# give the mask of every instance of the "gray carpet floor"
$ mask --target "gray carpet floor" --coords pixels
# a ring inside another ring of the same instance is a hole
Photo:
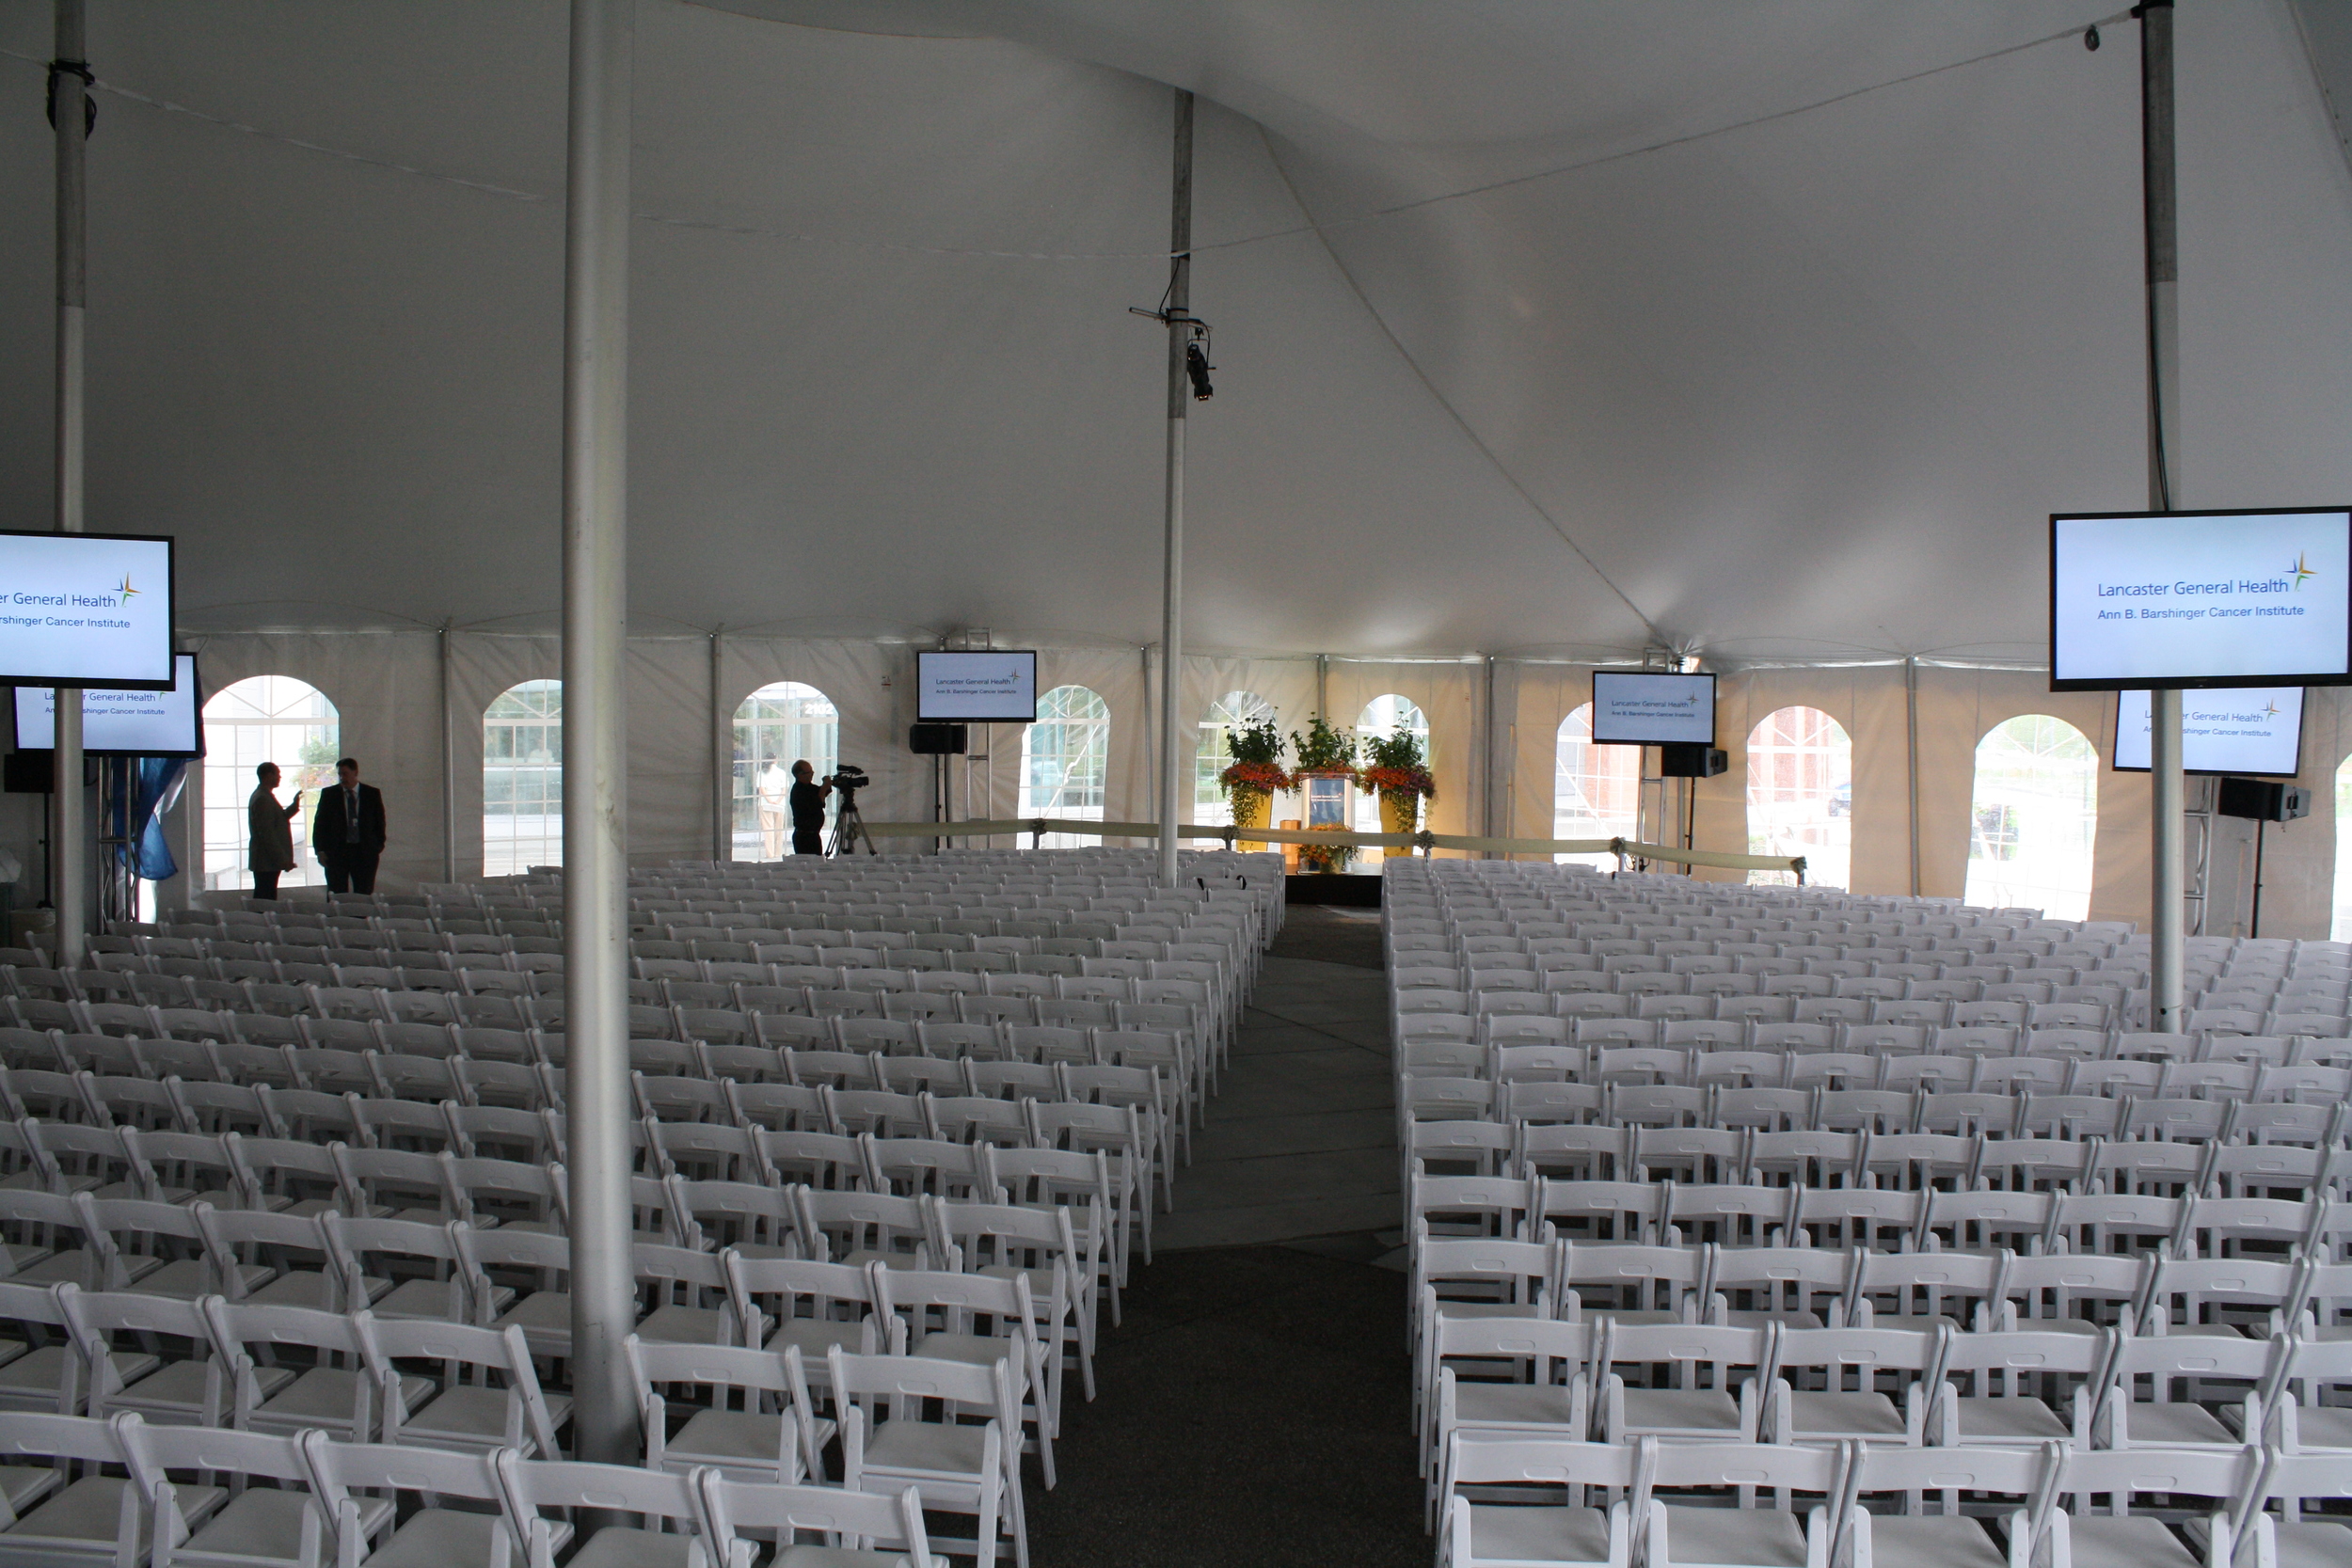
[[[1156,1261],[1136,1268],[1121,1327],[1106,1328],[1097,1359],[1101,1396],[1089,1404],[1069,1386],[1056,1490],[1028,1485],[1034,1568],[1190,1568],[1194,1565],[1425,1565],[1430,1560],[1410,1430],[1404,1275],[1374,1262],[1392,1250],[1400,1220],[1378,912],[1294,905],[1265,968],[1192,1165],[1178,1177],[1176,1212],[1159,1217]]]

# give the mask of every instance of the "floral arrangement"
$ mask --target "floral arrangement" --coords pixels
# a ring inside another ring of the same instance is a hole
[[[1326,844],[1303,843],[1297,847],[1301,865],[1311,865],[1316,871],[1336,872],[1352,861],[1358,853],[1357,847],[1351,844]],[[1310,831],[1346,831],[1343,823],[1313,824]]]
[[[1353,777],[1358,742],[1353,732],[1333,727],[1323,715],[1318,714],[1311,720],[1308,733],[1303,736],[1294,731],[1291,738],[1299,774],[1341,774]]]
[[[1385,795],[1407,795],[1422,799],[1435,798],[1435,783],[1422,756],[1418,737],[1407,730],[1389,736],[1375,736],[1367,742],[1370,765],[1361,769],[1358,777],[1362,786]]]
[[[1255,790],[1270,795],[1292,789],[1295,777],[1280,767],[1281,736],[1270,718],[1254,724],[1228,727],[1228,748],[1234,761],[1218,776],[1230,800],[1236,790]]]

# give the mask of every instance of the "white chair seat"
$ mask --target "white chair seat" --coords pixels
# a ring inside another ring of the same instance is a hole
[[[654,1311],[637,1324],[634,1331],[641,1339],[657,1342],[707,1344],[720,1343],[722,1309],[689,1307],[677,1304],[666,1304]]]
[[[738,1411],[705,1410],[695,1414],[664,1449],[665,1467],[688,1468],[704,1465],[715,1466],[734,1479],[775,1481],[780,1456],[787,1458],[800,1442],[797,1429],[789,1414],[759,1414]],[[816,1425],[819,1449],[831,1440],[834,1427],[831,1420],[819,1420]]]
[[[272,1487],[251,1486],[229,1502],[179,1549],[174,1560],[210,1559],[228,1563],[299,1562],[303,1516],[311,1505],[309,1493]],[[373,1532],[391,1514],[392,1505],[388,1499],[358,1497],[363,1531]],[[322,1520],[320,1527],[326,1552],[333,1551],[332,1528]]]
[[[112,1560],[117,1539],[124,1489],[131,1483],[119,1478],[94,1476],[77,1481],[0,1534],[0,1560],[46,1561]],[[226,1492],[216,1487],[192,1486],[179,1489],[180,1503],[185,1516],[201,1517],[218,1506]]]
[[[201,1258],[169,1261],[137,1278],[129,1288],[132,1292],[192,1301],[203,1294],[219,1293],[211,1269]],[[265,1264],[237,1264],[241,1285],[248,1292],[266,1283],[276,1272]]]
[[[54,1411],[56,1407],[56,1395],[67,1370],[69,1351],[62,1345],[42,1346],[0,1367],[0,1409]],[[151,1371],[158,1363],[158,1357],[137,1354],[118,1355],[115,1359],[126,1381]]]
[[[400,1425],[402,1440],[414,1440],[429,1446],[451,1446],[484,1451],[505,1445],[510,1399],[507,1390],[465,1384],[446,1389]],[[566,1394],[544,1394],[543,1399],[553,1427],[560,1432],[572,1409],[572,1398]]]
[[[2302,1404],[2296,1413],[2298,1443],[2302,1449],[2352,1449],[2352,1409]],[[2137,1436],[2137,1421],[2134,1420],[2134,1435]],[[6,1376],[5,1370],[0,1370],[0,1379]]]
[[[1550,1386],[1456,1382],[1454,1409],[1458,1423],[1465,1426],[1565,1427],[1576,1419],[1570,1389]]]
[[[107,1411],[127,1410],[138,1412],[145,1419],[167,1424],[183,1424],[199,1419],[204,1412],[206,1386],[205,1363],[184,1359],[164,1365],[148,1375],[131,1379],[126,1369],[126,1388],[106,1401]],[[276,1367],[257,1367],[257,1382],[265,1400],[282,1391],[297,1375],[294,1370]],[[225,1403],[230,1392],[229,1376],[223,1372],[222,1396]],[[128,1358],[118,1354],[113,1360],[120,1368]]]
[[[1622,1401],[1626,1433],[1720,1433],[1727,1437],[1740,1432],[1740,1418],[1737,1402],[1730,1394],[1718,1390],[1676,1390],[1626,1389]]]
[[[10,1275],[51,1255],[54,1249],[45,1245],[24,1243],[0,1243],[0,1261],[7,1264],[7,1273]],[[15,1182],[0,1182],[0,1188],[17,1187]]]
[[[870,1469],[898,1473],[969,1477],[978,1472],[985,1459],[984,1428],[975,1425],[954,1425],[908,1419],[884,1422],[875,1429],[866,1448],[866,1465]]]
[[[1870,1520],[1872,1568],[2007,1568],[2007,1558],[1979,1520],[1959,1516],[1872,1516]]]
[[[2026,1395],[1997,1398],[1962,1397],[1954,1400],[1958,1434],[1963,1443],[2006,1444],[2037,1444],[2049,1440],[2071,1441],[2073,1434],[2068,1425],[2042,1400]]]
[[[796,1317],[783,1323],[767,1340],[764,1348],[780,1354],[787,1348],[799,1347],[811,1382],[820,1382],[826,1373],[825,1362],[828,1350],[837,1345],[847,1353],[857,1354],[861,1340],[862,1324]]]
[[[444,1509],[425,1509],[411,1516],[380,1549],[361,1560],[365,1568],[490,1568],[495,1532],[506,1528],[501,1515]],[[513,1552],[511,1533],[506,1562],[519,1561],[519,1554]],[[564,1526],[557,1544],[569,1530]]]
[[[972,1365],[988,1366],[1010,1356],[1010,1340],[997,1337],[960,1333],[934,1332],[926,1335],[911,1348],[910,1354],[921,1357],[954,1361]]]
[[[1790,1432],[1796,1438],[1819,1440],[1850,1437],[1865,1439],[1903,1439],[1907,1434],[1903,1415],[1887,1396],[1873,1392],[1837,1392],[1792,1391],[1789,1395]]]
[[[1805,1536],[1792,1513],[1782,1510],[1667,1506],[1666,1557],[1658,1555],[1658,1543],[1652,1542],[1652,1568],[1672,1568],[1676,1565],[1709,1565],[1713,1568],[1804,1568],[1807,1559]]]
[[[2352,1527],[2328,1523],[2275,1524],[2277,1568],[2341,1568],[2352,1560]]]
[[[570,1561],[569,1568],[689,1568],[697,1538],[690,1534],[653,1531],[626,1527],[610,1527],[598,1531]]]
[[[86,1251],[75,1249],[54,1253],[11,1275],[11,1283],[47,1286],[71,1282],[85,1289],[93,1289],[96,1283],[89,1276],[93,1257]],[[130,1281],[139,1280],[162,1266],[163,1259],[138,1255],[124,1255],[119,1259],[125,1276]]]
[[[346,1305],[335,1299],[327,1275],[317,1270],[292,1270],[280,1275],[248,1294],[247,1305],[300,1307],[312,1310],[340,1310]],[[386,1278],[362,1275],[362,1283],[371,1305],[391,1290],[391,1282]]]
[[[250,1424],[254,1430],[288,1435],[307,1427],[320,1427],[336,1433],[347,1433],[353,1416],[358,1370],[340,1368],[314,1368],[300,1373],[285,1390],[253,1409]],[[402,1376],[401,1390],[404,1401],[415,1404],[434,1388],[431,1380],[417,1376]]]
[[[2204,1407],[2185,1402],[2134,1403],[2129,1410],[2127,1422],[2130,1447],[2178,1446],[2239,1448],[2242,1440]]]
[[[1470,1509],[1472,1554],[1477,1559],[1600,1565],[1609,1561],[1609,1532],[1607,1513],[1591,1507],[1473,1505]]]
[[[463,1289],[452,1282],[419,1278],[405,1281],[374,1300],[372,1309],[378,1318],[465,1323],[467,1317]],[[491,1311],[501,1312],[514,1304],[515,1291],[495,1285],[492,1289]]]
[[[2191,1554],[2160,1520],[2145,1516],[2120,1518],[2078,1514],[2069,1521],[2073,1568],[2201,1568],[2197,1557]]]
[[[37,1502],[56,1487],[58,1478],[57,1470],[46,1465],[33,1465],[10,1463],[0,1465],[0,1497],[4,1497],[10,1513],[21,1517]]]
[[[502,1329],[512,1324],[522,1327],[529,1347],[534,1354],[568,1356],[571,1318],[568,1291],[540,1291],[530,1293],[495,1320],[493,1326]]]

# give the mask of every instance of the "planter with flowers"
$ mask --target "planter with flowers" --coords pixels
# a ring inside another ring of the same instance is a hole
[[[1353,732],[1334,727],[1318,714],[1304,736],[1294,732],[1290,739],[1296,761],[1295,778],[1305,799],[1307,830],[1349,830],[1353,820],[1352,793],[1359,780],[1355,768],[1357,741]],[[1302,844],[1298,852],[1302,868],[1328,873],[1343,869],[1356,855],[1355,846]]]
[[[1435,786],[1417,736],[1406,730],[1387,737],[1375,737],[1366,744],[1371,763],[1358,775],[1362,786],[1378,792],[1383,833],[1412,833],[1418,830],[1422,800],[1434,798]],[[1388,847],[1385,857],[1409,855],[1409,847]]]
[[[1229,801],[1232,824],[1237,828],[1263,828],[1269,824],[1272,796],[1294,787],[1294,777],[1280,767],[1281,736],[1270,719],[1252,725],[1228,726],[1228,747],[1234,761],[1218,776]],[[1235,849],[1255,853],[1268,847],[1263,841],[1236,841]]]

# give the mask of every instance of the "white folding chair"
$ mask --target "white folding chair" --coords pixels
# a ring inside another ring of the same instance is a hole
[[[1645,1568],[1674,1568],[1703,1564],[1715,1568],[1829,1568],[1835,1543],[1834,1517],[1843,1513],[1841,1487],[1853,1464],[1850,1451],[1835,1447],[1813,1448],[1751,1444],[1651,1442],[1644,1444],[1651,1495],[1636,1501]],[[1655,1488],[1700,1491],[1712,1497],[1676,1501],[1655,1496]],[[1819,1494],[1821,1500],[1805,1509],[1801,1527],[1799,1493]],[[1756,1507],[1756,1494],[1769,1490],[1777,1495],[1775,1507]]]
[[[707,1465],[739,1478],[787,1483],[823,1475],[821,1452],[834,1433],[834,1422],[818,1419],[811,1404],[799,1350],[790,1347],[783,1354],[736,1346],[649,1342],[633,1334],[625,1340],[625,1350],[640,1403],[648,1466],[686,1473]],[[670,1431],[668,1396],[660,1390],[689,1386],[705,1395],[674,1435]]]
[[[567,1568],[719,1568],[720,1559],[705,1524],[707,1511],[694,1479],[655,1468],[558,1460],[532,1460],[501,1448],[491,1458],[510,1527],[526,1539],[528,1568],[553,1568],[557,1548],[585,1528],[586,1520],[549,1519],[548,1512],[637,1514],[640,1524],[606,1523],[567,1559]]]
[[[104,1422],[71,1415],[14,1413],[0,1420],[0,1452],[19,1462],[45,1461],[52,1479],[45,1486],[18,1484],[0,1497],[0,1564],[8,1568],[56,1568],[65,1564],[111,1564],[113,1568],[137,1568],[147,1560],[149,1542],[147,1505],[157,1478],[146,1468],[125,1438],[139,1418],[126,1413]],[[219,1505],[225,1494],[191,1488],[182,1502],[186,1517],[199,1520]],[[105,1476],[99,1466],[124,1465],[127,1477]]]
[[[710,1468],[698,1477],[710,1539],[723,1554],[723,1568],[750,1568],[763,1543],[740,1538],[744,1531],[773,1532],[778,1545],[769,1568],[848,1568],[856,1563],[931,1568],[940,1561],[931,1552],[922,1515],[922,1497],[912,1485],[893,1496],[825,1486],[749,1482]],[[794,1543],[797,1533],[826,1537],[822,1543]]]
[[[1003,1555],[1008,1536],[1017,1568],[1028,1568],[1025,1517],[1018,1463],[1019,1406],[1007,1362],[985,1367],[908,1356],[850,1356],[836,1348],[830,1353],[831,1379],[842,1425],[845,1486],[854,1490],[916,1488],[927,1509],[976,1515],[972,1550],[986,1560]],[[957,1419],[966,1412],[984,1419],[973,1424]],[[933,1405],[940,1418],[924,1418]]]
[[[1465,1433],[1454,1441],[1444,1458],[1438,1551],[1438,1568],[1629,1568],[1631,1560],[1630,1499],[1644,1450],[1640,1446],[1590,1443],[1568,1437],[1537,1439]],[[1595,1488],[1601,1492],[1599,1507],[1587,1501]]]
[[[383,1440],[480,1453],[498,1448],[515,1449],[526,1457],[559,1457],[558,1433],[567,1424],[572,1407],[571,1396],[543,1392],[521,1328],[511,1325],[502,1330],[427,1319],[389,1319],[370,1315],[364,1324],[380,1389]],[[411,1398],[412,1381],[397,1370],[404,1363],[424,1362],[433,1367],[438,1384],[421,1399]]]
[[[310,1472],[312,1492],[335,1512],[342,1562],[368,1568],[516,1568],[526,1560],[530,1547],[507,1505],[488,1454],[463,1453],[423,1447],[331,1441],[325,1431],[311,1429],[299,1433],[300,1449]],[[570,1526],[553,1521],[546,1535],[548,1551],[560,1550],[570,1539]],[[443,1507],[446,1498],[490,1505],[485,1511]],[[414,1497],[422,1506],[405,1509],[403,1499]]]

